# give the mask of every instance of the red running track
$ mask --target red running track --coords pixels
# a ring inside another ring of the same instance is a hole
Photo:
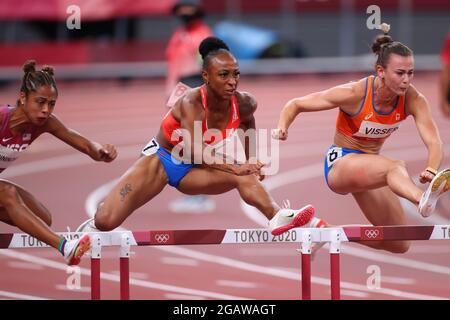
[[[1,178],[10,179],[28,189],[53,212],[53,229],[58,231],[73,230],[87,218],[85,203],[93,191],[122,174],[138,156],[141,148],[155,133],[165,112],[163,81],[123,82],[59,83],[60,96],[55,112],[69,126],[99,142],[117,144],[119,152],[119,158],[111,164],[95,163],[50,136],[42,136],[15,165],[3,173]],[[300,257],[294,244],[280,245],[257,245],[193,246],[154,248],[135,248],[131,261],[131,299],[299,299],[301,295],[300,272]],[[342,299],[405,299],[450,298],[450,248],[445,241],[416,241],[406,255],[396,255],[374,250],[355,244],[345,244],[341,258]],[[352,197],[334,194],[326,187],[321,168],[324,154],[332,140],[337,109],[324,112],[301,115],[290,131],[290,140],[281,145],[280,173],[276,176],[267,178],[266,182],[276,200],[290,199],[294,208],[313,203],[318,214],[333,224],[368,224]],[[89,258],[81,263],[81,289],[68,290],[67,282],[71,279],[61,257],[56,251],[48,249],[0,250],[0,298],[89,299]],[[214,197],[217,207],[213,214],[170,213],[166,205],[181,195],[169,186],[159,196],[132,215],[122,227],[129,229],[201,229],[250,228],[261,227],[249,211],[242,208],[236,191]],[[290,98],[356,79],[365,75],[346,74],[342,75],[317,75],[290,77],[243,78],[239,88],[255,95],[258,101],[257,124],[258,128],[272,128],[276,126],[281,108]],[[425,165],[426,152],[411,118],[388,141],[383,149],[386,155],[406,161],[411,175],[416,178]],[[438,73],[418,73],[413,83],[429,100],[447,152],[450,147],[450,120],[442,118],[437,106]],[[102,299],[119,299],[118,269],[119,261],[117,249],[104,249],[102,261]],[[323,249],[312,264],[312,299],[330,299],[328,249]],[[408,224],[450,224],[450,199],[447,195],[440,203],[436,214],[425,220],[408,207]],[[16,100],[16,87],[7,87],[0,90],[1,102],[12,103]],[[370,289],[367,285],[375,271],[381,275],[381,288]],[[0,224],[0,232],[19,232],[14,228]],[[450,156],[446,155],[443,165],[450,166]],[[275,179],[283,179],[282,185],[276,185]]]

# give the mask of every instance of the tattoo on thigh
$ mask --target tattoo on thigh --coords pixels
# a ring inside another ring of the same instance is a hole
[[[124,201],[126,196],[132,191],[131,184],[126,184],[120,191],[121,200],[122,202]]]

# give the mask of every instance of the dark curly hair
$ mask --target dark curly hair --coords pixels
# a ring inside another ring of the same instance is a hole
[[[200,43],[199,48],[199,52],[202,58],[203,62],[203,69],[207,68],[210,62],[211,58],[225,51],[226,52],[230,52],[230,50],[226,43],[222,40],[216,37],[210,37],[206,38]]]

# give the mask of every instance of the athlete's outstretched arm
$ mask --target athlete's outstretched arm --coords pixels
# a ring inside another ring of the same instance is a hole
[[[274,138],[278,138],[282,140],[287,140],[288,129],[296,117],[302,112],[312,112],[332,109],[338,107],[350,113],[352,112],[346,109],[350,108],[359,97],[355,84],[346,84],[338,86],[326,90],[314,93],[301,97],[295,98],[289,101],[282,110],[278,124],[277,134],[274,134]]]
[[[441,163],[443,156],[443,144],[437,127],[432,117],[430,107],[425,97],[414,90],[412,99],[408,103],[407,107],[409,112],[414,118],[417,129],[424,143],[428,150],[428,156],[427,167],[437,171]],[[425,169],[420,175],[420,180],[422,183],[429,182],[433,179],[434,175],[429,172]]]
[[[109,162],[113,161],[117,156],[117,152],[114,146],[110,144],[106,144],[102,145],[96,142],[90,140],[83,136],[79,132],[66,127],[53,113],[48,120],[45,126],[44,131],[50,133],[59,139],[63,141],[74,148],[86,154],[96,161],[100,161]]]

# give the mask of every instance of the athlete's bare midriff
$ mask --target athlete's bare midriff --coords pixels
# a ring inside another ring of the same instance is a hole
[[[387,138],[381,139],[363,139],[351,137],[347,136],[337,130],[334,137],[334,145],[343,148],[354,149],[359,150],[365,153],[372,154],[379,154],[380,151],[386,139]]]

